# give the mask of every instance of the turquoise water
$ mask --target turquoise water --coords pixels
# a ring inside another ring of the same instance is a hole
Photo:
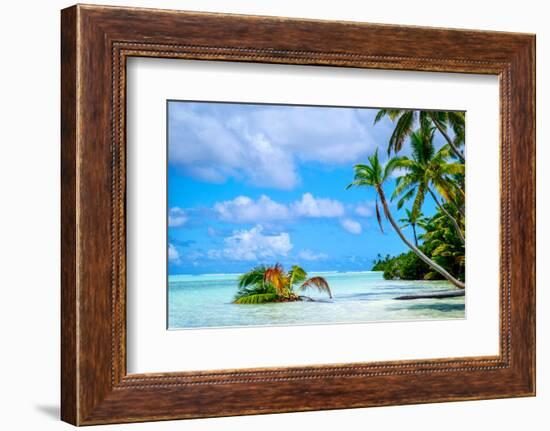
[[[320,300],[315,302],[302,301],[298,302],[251,305],[232,304],[231,302],[236,291],[238,274],[178,275],[169,277],[168,306],[168,329],[216,327],[292,325],[369,322],[374,321],[443,319],[465,318],[465,297],[435,299],[395,300],[394,298],[401,295],[455,289],[450,283],[442,281],[406,281],[384,280],[381,272],[318,273],[310,272],[309,277],[319,275],[325,277],[329,284],[333,293],[333,300],[312,291],[304,292],[307,296]]]

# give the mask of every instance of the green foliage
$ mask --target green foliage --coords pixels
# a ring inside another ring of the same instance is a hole
[[[426,221],[419,222],[419,225],[426,232],[419,236],[423,241],[423,246],[427,254],[437,263],[456,275],[458,279],[465,280],[465,248],[450,220],[446,215],[439,211],[434,216]],[[458,218],[459,214],[455,207],[449,204],[444,204],[447,211],[454,217]],[[426,275],[426,279],[433,279],[436,275],[431,272]]]
[[[387,116],[394,123],[395,128],[388,142],[388,155],[394,154],[383,167],[380,163],[377,152],[368,158],[370,165],[356,165],[354,181],[349,186],[373,187],[376,191],[377,219],[382,230],[382,222],[378,205],[378,199],[383,205],[386,218],[411,251],[392,257],[379,255],[372,269],[383,272],[386,279],[440,279],[444,277],[463,289],[465,259],[464,240],[465,167],[463,151],[465,135],[465,116],[463,112],[380,109],[377,114],[374,123]],[[396,200],[399,211],[408,203],[410,208],[405,208],[406,217],[400,219],[401,227],[395,222],[385,199],[383,181],[397,173],[395,187],[390,196],[392,201]],[[436,205],[437,211],[431,218],[423,217],[422,210],[428,194]],[[436,132],[445,139],[446,144],[437,150],[433,140]],[[402,230],[411,226],[414,239],[414,244],[405,236]],[[410,156],[397,155],[407,142],[410,146]]]
[[[464,144],[465,134],[465,112],[445,111],[401,110],[396,109],[380,109],[375,117],[374,124],[380,121],[383,117],[387,117],[396,125],[388,142],[388,146],[387,151],[389,156],[393,152],[396,154],[400,152],[409,136],[414,132],[415,128],[430,127],[435,126],[451,146],[451,151],[453,155],[463,162],[464,157],[460,149]],[[448,128],[450,128],[454,135],[454,139],[451,139],[448,133]]]
[[[388,161],[386,170],[392,172],[399,170],[403,174],[396,179],[396,186],[391,197],[392,201],[398,198],[398,209],[402,208],[405,203],[413,198],[412,213],[416,216],[420,213],[427,194],[434,190],[449,202],[458,202],[457,185],[452,175],[464,175],[464,165],[461,163],[448,161],[451,156],[449,145],[445,145],[437,152],[433,142],[435,128],[425,122],[418,130],[410,134],[410,143],[412,151],[412,157],[394,157]]]
[[[259,266],[240,276],[238,282],[238,290],[233,302],[237,303],[255,303],[268,302],[269,299],[277,296],[276,288],[270,283],[265,283],[264,281],[267,268],[264,266]]]
[[[259,266],[254,268],[250,271],[240,276],[238,282],[238,286],[242,288],[258,284],[263,284],[266,268],[265,266]]]
[[[388,259],[383,265],[384,279],[419,280],[425,279],[427,274],[431,272],[431,268],[418,257],[413,251],[410,251]],[[436,274],[441,278],[442,278],[437,272]]]
[[[305,270],[299,266],[295,265],[293,265],[289,271],[288,273],[289,283],[291,286],[295,286],[297,284],[303,283],[307,278],[307,274]]]
[[[238,282],[238,289],[233,302],[237,304],[259,304],[273,302],[282,302],[299,300],[302,298],[295,292],[310,289],[315,289],[322,293],[326,293],[332,299],[332,294],[327,281],[322,277],[313,277],[308,279],[306,270],[294,264],[288,272],[285,272],[280,264],[276,264],[272,266],[258,266],[246,273],[240,276]]]
[[[419,247],[424,254],[451,273],[455,275],[459,280],[464,281],[465,275],[465,251],[464,246],[457,234],[449,218],[439,210],[432,218],[422,218],[418,220],[418,226],[425,231],[418,237],[424,242]],[[372,271],[383,271],[385,279],[419,280],[423,279],[432,280],[444,279],[441,275],[422,261],[414,252],[410,251],[393,257],[387,255],[383,257],[379,255],[374,262]],[[458,212],[450,204],[445,204],[447,210],[454,216],[458,217]]]
[[[382,257],[379,253],[377,257],[377,258],[374,262],[373,267],[370,269],[373,271],[384,271],[389,262],[392,258],[389,254],[384,257]]]
[[[256,294],[251,294],[237,298],[235,299],[234,303],[239,304],[259,304],[272,302],[276,301],[279,297],[276,293],[258,293]]]

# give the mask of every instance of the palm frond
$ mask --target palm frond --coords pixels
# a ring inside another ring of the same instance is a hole
[[[250,271],[246,273],[241,275],[238,280],[238,286],[241,288],[253,285],[260,283],[263,283],[265,271],[266,271],[266,266],[257,266]]]
[[[412,174],[408,174],[398,179],[393,193],[390,199],[393,201],[394,199],[403,194],[408,192],[412,188],[417,186],[418,181],[417,176]]]
[[[403,111],[399,109],[380,109],[377,114],[374,120],[374,124],[375,124],[381,120],[384,116],[388,116],[393,122]]]
[[[398,210],[400,210],[406,202],[412,198],[415,192],[415,189],[410,189],[408,192],[403,195],[401,199],[397,202],[397,206]],[[409,211],[410,210],[406,210],[408,214]]]
[[[291,267],[291,268],[288,272],[287,276],[289,280],[289,284],[290,286],[294,286],[296,284],[302,283],[303,281],[307,279],[307,273],[304,269],[297,265],[295,265]]]
[[[465,129],[465,112],[453,111],[449,111],[447,114],[447,121],[449,124],[455,135],[454,143],[459,147],[464,145]]]
[[[388,110],[386,109],[380,109],[377,113],[376,115],[373,123],[374,125],[379,122],[382,118],[388,114]]]
[[[417,190],[417,192],[415,200],[413,204],[412,211],[412,213],[416,215],[420,213],[422,208],[422,206],[425,200],[426,190],[424,186],[420,185]]]
[[[325,278],[321,277],[312,277],[304,282],[299,288],[298,290],[304,290],[312,288],[318,289],[317,290],[322,293],[327,293],[332,300],[332,295],[331,290],[328,283]]]
[[[409,136],[413,129],[415,120],[415,111],[409,110],[403,110],[397,121],[397,123],[388,143],[388,156],[392,152],[397,153],[401,150],[405,139]]]
[[[282,268],[281,264],[277,264],[274,266],[266,269],[264,275],[264,283],[272,285],[276,291],[280,294],[284,294],[288,287],[287,285],[288,281]]]
[[[243,296],[235,299],[234,303],[239,304],[259,304],[271,302],[277,300],[279,296],[275,293],[262,293],[258,294],[252,294],[247,296]]]
[[[395,171],[399,169],[407,171],[411,170],[411,160],[404,156],[398,157],[397,156],[390,159],[385,165],[383,178],[385,179],[392,175]]]
[[[461,163],[445,163],[441,168],[441,172],[444,174],[449,175],[464,174],[465,172],[465,165]]]

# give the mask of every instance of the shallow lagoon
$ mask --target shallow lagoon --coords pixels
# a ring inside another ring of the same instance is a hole
[[[465,317],[465,297],[436,299],[395,300],[394,298],[403,295],[455,289],[452,285],[445,281],[414,281],[384,280],[381,272],[310,272],[309,277],[320,275],[326,278],[335,297],[331,300],[311,290],[304,294],[319,300],[314,302],[303,301],[297,302],[250,305],[240,305],[231,303],[237,288],[238,274],[184,275],[169,276],[168,297],[168,329],[212,327],[295,325],[349,323],[401,320],[456,319]]]

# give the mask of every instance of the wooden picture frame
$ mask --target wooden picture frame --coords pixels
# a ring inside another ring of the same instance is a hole
[[[535,395],[535,35],[371,24],[78,5],[62,11],[61,45],[62,49],[62,150],[62,234],[61,419],[75,425],[83,425],[330,409],[526,396]],[[501,212],[500,355],[492,357],[470,357],[298,367],[128,375],[126,371],[125,196],[125,64],[130,56],[312,65],[401,70],[454,72],[498,75],[500,79]]]

